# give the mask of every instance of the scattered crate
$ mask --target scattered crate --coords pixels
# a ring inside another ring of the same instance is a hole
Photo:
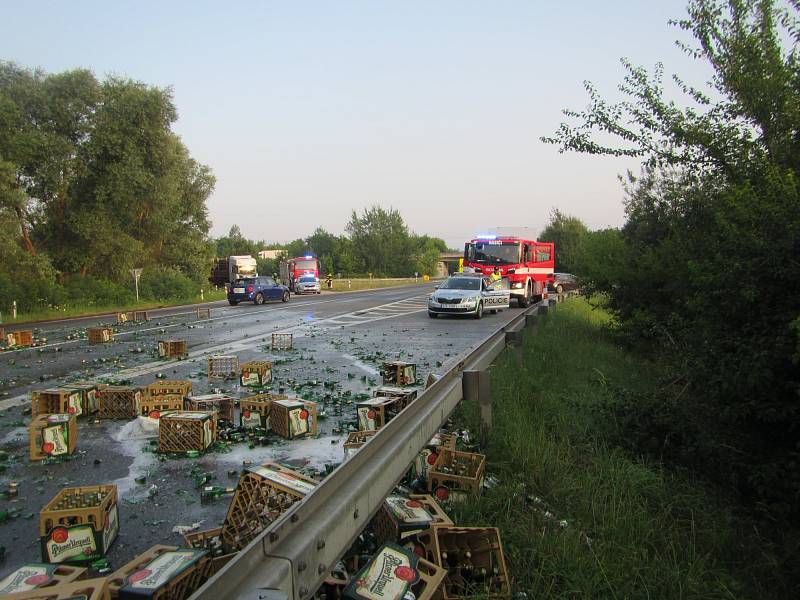
[[[510,583],[498,528],[468,527],[458,527],[447,525],[433,527],[430,531],[420,535],[419,538],[426,550],[426,557],[448,571],[440,591],[443,600],[450,600],[467,597],[511,598]]]
[[[207,580],[211,573],[212,564],[208,552],[202,549],[178,548],[173,546],[155,545],[110,575],[107,579],[111,597],[122,600],[148,598],[155,600],[182,600],[187,598]]]
[[[270,415],[273,401],[280,399],[287,399],[287,396],[279,394],[264,393],[242,398],[239,403],[240,413],[240,426],[246,428],[261,428],[266,430],[270,430]]]
[[[224,419],[231,423],[234,421],[234,408],[235,400],[233,397],[223,394],[211,394],[207,395],[189,396],[184,398],[186,409],[190,411],[200,411],[211,412],[216,411],[218,419]]]
[[[416,399],[417,395],[417,390],[396,386],[381,386],[374,391],[374,397],[397,396],[404,398],[407,404]]]
[[[469,494],[480,495],[483,482],[486,460],[485,456],[481,454],[442,449],[434,465],[428,472],[428,489],[432,491],[438,500],[445,501],[449,499],[458,500]]]
[[[398,495],[390,495],[384,502],[381,508],[376,514],[372,521],[371,527],[379,543],[391,542],[396,543],[403,543],[420,533],[436,525],[454,525],[452,521],[432,496],[428,495],[411,495],[407,497]]]
[[[150,319],[149,315],[147,311],[143,311],[133,311],[133,321],[137,322],[144,321],[149,321]]]
[[[209,530],[187,533],[184,538],[188,547],[196,549],[203,549],[208,551],[212,561],[211,576],[218,571],[237,554],[237,552],[225,553],[223,546],[222,535],[222,527]]]
[[[438,456],[442,449],[456,450],[457,435],[437,433],[420,452],[415,460],[412,471],[414,476],[426,484],[428,479],[428,472],[436,462]]]
[[[40,542],[43,562],[58,563],[64,562],[81,564],[94,561],[104,556],[116,538],[119,530],[117,495],[117,487],[111,483],[105,485],[64,488],[41,510],[39,521]]]
[[[18,600],[109,600],[109,595],[106,578],[89,579],[79,580],[19,593],[8,596],[9,599]]]
[[[260,466],[247,468],[240,478],[234,496],[231,501],[222,529],[223,546],[226,552],[242,549],[262,531],[296,502],[303,498],[314,489],[318,482],[300,473],[273,463],[267,463]]]
[[[106,419],[132,419],[139,416],[142,397],[141,389],[124,386],[109,386],[101,390],[98,390],[97,395],[99,414],[99,418]]]
[[[187,380],[158,380],[146,386],[145,391],[146,395],[151,397],[163,395],[175,395],[186,396],[191,395],[193,387],[191,381]]]
[[[72,414],[49,414],[34,417],[29,426],[29,450],[30,460],[37,461],[56,456],[66,456],[75,452],[78,432],[76,416]]]
[[[153,396],[145,395],[142,399],[140,405],[140,415],[158,419],[163,414],[167,412],[184,410],[184,395],[165,394]]]
[[[351,580],[344,593],[345,597],[355,600],[401,600],[407,596],[420,600],[431,600],[441,586],[447,571],[441,567],[419,556],[409,549],[392,544],[385,544]]]
[[[17,330],[19,331],[5,333],[5,339],[7,347],[29,347],[33,345],[33,334],[32,330]]]
[[[196,311],[197,318],[198,320],[203,319],[210,319],[211,317],[211,309],[209,308],[197,308],[197,313]]]
[[[356,408],[359,430],[364,431],[373,430],[377,430],[384,426],[402,410],[406,406],[408,401],[402,397],[398,396],[382,396],[356,403]]]
[[[159,420],[159,451],[182,453],[189,451],[204,451],[216,441],[217,435],[217,418],[215,413],[182,411],[163,415]]]
[[[293,334],[289,333],[273,333],[271,339],[271,350],[291,350],[293,347]]]
[[[128,322],[128,321],[132,319],[132,314],[128,312],[119,312],[117,313],[116,314],[117,324],[124,324]]]
[[[393,384],[399,386],[413,385],[416,381],[416,364],[402,361],[384,363],[382,368],[383,384]]]
[[[360,431],[350,432],[344,444],[344,454],[346,458],[353,455],[367,442],[367,440],[378,432],[373,430],[371,431]]]
[[[52,388],[31,392],[31,412],[32,416],[60,413],[73,414],[80,417],[83,413],[82,395],[80,390],[65,387],[63,388]]]
[[[109,327],[96,327],[87,329],[88,341],[93,344],[98,343],[105,343],[113,341],[114,337],[113,329]]]
[[[216,355],[208,358],[208,378],[222,378],[227,379],[237,377],[239,370],[239,364],[238,357],[229,355]]]
[[[188,345],[186,340],[166,340],[158,342],[158,354],[160,358],[166,358],[164,359],[175,358],[182,359],[188,357]]]
[[[80,567],[65,565],[38,563],[30,563],[24,565],[0,580],[0,595],[24,592],[44,588],[49,588],[74,581],[85,577],[87,569]]]
[[[76,382],[64,386],[64,389],[76,392],[80,394],[81,410],[81,414],[86,416],[97,413],[99,409],[97,397],[97,392],[102,389],[109,387],[105,384],[90,382]]]
[[[260,387],[272,382],[272,363],[268,361],[249,361],[241,365],[240,380],[240,385],[245,386]]]
[[[300,437],[317,435],[317,406],[315,402],[290,399],[273,400],[270,418],[270,427],[274,433],[286,439],[294,439]]]

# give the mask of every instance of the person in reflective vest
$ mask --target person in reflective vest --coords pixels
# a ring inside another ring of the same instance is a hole
[[[499,267],[495,267],[493,272],[490,276],[489,278],[492,284],[493,283],[494,283],[501,280],[502,279],[502,275],[500,274]]]

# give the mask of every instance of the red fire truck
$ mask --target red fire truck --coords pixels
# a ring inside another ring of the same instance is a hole
[[[303,275],[312,275],[319,280],[319,260],[310,254],[305,256],[289,259],[281,261],[279,266],[281,283],[289,288],[293,293],[295,290],[295,282]]]
[[[549,242],[540,242],[513,237],[490,235],[480,235],[465,244],[463,268],[490,275],[497,267],[503,279],[508,281],[512,297],[516,297],[519,307],[526,307],[532,302],[541,300],[546,291],[548,282],[554,281],[554,244]]]

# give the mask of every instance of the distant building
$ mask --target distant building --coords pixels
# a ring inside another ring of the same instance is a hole
[[[274,250],[262,250],[258,252],[258,257],[262,259],[276,259],[286,252],[283,250],[272,249]]]

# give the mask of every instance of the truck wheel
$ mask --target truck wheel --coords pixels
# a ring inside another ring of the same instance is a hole
[[[229,300],[229,304],[232,306],[234,306],[238,305],[239,302],[234,300]]]
[[[563,285],[559,284],[556,288],[556,291],[558,294],[562,294],[563,292]]]
[[[477,319],[481,319],[483,316],[483,303],[479,301],[474,318]]]
[[[289,291],[287,290],[288,291],[284,291],[282,298],[282,302],[284,302],[284,303],[289,301],[290,295]]]
[[[263,294],[259,293],[257,293],[254,299],[254,304],[258,305],[262,305],[264,302],[264,298]]]
[[[517,297],[518,303],[519,308],[525,308],[529,306],[531,299],[531,293],[530,286],[526,286],[526,291],[524,297]]]

